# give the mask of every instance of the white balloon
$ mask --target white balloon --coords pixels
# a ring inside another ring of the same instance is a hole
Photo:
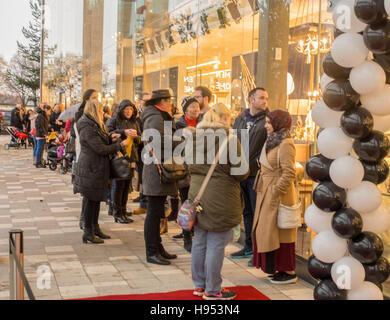
[[[333,182],[338,186],[342,188],[347,189],[353,188],[357,186],[362,182],[364,175],[364,168],[361,162],[357,159],[353,157],[349,156],[341,157],[333,161],[330,167],[330,176]]]
[[[385,0],[384,3],[385,9],[387,14],[390,15],[390,0]]]
[[[352,33],[348,32],[340,35],[334,41],[331,50],[331,55],[335,62],[339,65],[346,68],[352,68],[357,66],[363,63],[366,59],[368,55],[369,51],[364,42],[363,36],[357,33]]]
[[[313,254],[314,254],[316,258],[325,263],[332,263],[336,261],[344,256],[347,250],[347,240],[343,239],[339,237],[331,230],[325,230],[316,235],[312,243]]]
[[[335,25],[337,29],[341,30],[343,32],[353,32],[358,33],[364,30],[367,25],[358,19],[356,15],[354,10],[355,0],[342,0],[338,2],[333,11],[333,20]]]
[[[363,231],[369,231],[378,234],[384,233],[390,229],[390,211],[383,205],[381,205],[378,209],[372,212],[368,213],[362,213],[361,216],[363,220]]]
[[[319,100],[313,107],[312,112],[312,118],[315,123],[320,127],[322,128],[335,127],[339,127],[341,124],[341,118],[343,114],[343,112],[338,112],[331,109],[327,106],[323,100]]]
[[[329,213],[321,210],[313,204],[306,209],[304,217],[305,222],[310,229],[316,233],[320,233],[322,231],[328,230],[332,230],[332,226],[331,224],[333,216],[335,212],[333,212]]]
[[[332,265],[331,272],[331,276],[334,282],[339,289],[346,290],[353,290],[359,288],[363,284],[365,277],[365,270],[363,265],[356,259],[350,256],[342,258],[338,260]]]
[[[386,84],[384,87],[370,94],[366,95],[362,95],[360,98],[363,107],[370,111],[374,115],[380,115],[378,116],[390,115],[390,85]]]
[[[382,196],[380,191],[377,186],[373,183],[368,181],[362,181],[357,187],[347,190],[347,201],[351,208],[360,213],[367,213],[372,212],[379,208],[382,202]]]
[[[348,155],[352,148],[353,143],[353,139],[344,134],[343,130],[338,127],[330,127],[326,128],[319,134],[317,143],[320,153],[324,155],[327,159],[336,159]]]
[[[330,77],[326,74],[324,73],[321,78],[321,80],[320,85],[323,92],[326,90],[326,86],[331,82],[335,80],[336,79],[334,79]]]
[[[374,125],[373,129],[379,131],[385,132],[389,130],[390,130],[390,115],[384,116],[380,116],[372,114],[374,121]]]
[[[347,300],[383,300],[383,294],[379,288],[378,286],[371,282],[365,281],[364,281],[361,286],[356,289],[349,291],[347,295]]]
[[[355,67],[351,70],[350,77],[350,82],[353,89],[359,94],[364,95],[370,94],[383,89],[386,83],[386,74],[383,68],[377,63],[373,61],[366,61],[361,64]],[[369,79],[369,81],[366,80]]]

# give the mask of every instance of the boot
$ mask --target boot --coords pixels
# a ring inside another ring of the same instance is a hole
[[[171,254],[166,251],[162,244],[160,244],[159,247],[159,252],[161,256],[165,259],[170,260],[178,258],[176,254]]]
[[[133,221],[127,220],[127,219],[123,217],[121,208],[119,207],[114,203],[113,210],[114,221],[117,223],[126,224],[130,223],[131,222]]]
[[[110,200],[108,200],[108,204],[109,208],[108,213],[109,216],[113,216],[113,202]]]
[[[176,221],[179,209],[179,199],[177,198],[172,198],[171,201],[171,212],[169,216],[168,217],[168,221]]]
[[[190,253],[191,253],[192,245],[192,240],[191,231],[185,231],[183,232],[184,236],[184,246],[185,250],[189,252]]]
[[[108,235],[103,233],[102,230],[101,230],[99,225],[98,224],[93,227],[93,231],[94,235],[100,238],[101,239],[110,239],[112,238]]]
[[[112,238],[108,235],[104,234],[100,228],[99,223],[98,225],[99,211],[94,215],[93,220],[92,228],[93,234],[101,239],[110,239]]]
[[[160,221],[160,235],[168,232],[168,218],[162,218]]]
[[[104,243],[104,241],[100,239],[96,238],[92,231],[92,228],[87,228],[87,226],[84,230],[84,233],[82,237],[83,243],[88,243],[88,241],[95,244],[100,244]]]

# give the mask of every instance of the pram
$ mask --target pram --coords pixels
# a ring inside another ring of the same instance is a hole
[[[11,141],[9,144],[5,144],[4,146],[7,151],[10,148],[14,148],[18,149],[22,146],[24,146],[26,150],[27,146],[26,142],[28,138],[28,135],[22,132],[18,129],[15,127],[10,126],[6,127],[6,129],[7,133],[11,135]]]
[[[57,170],[58,165],[60,165],[60,174],[66,174],[71,167],[72,162],[74,158],[65,153],[66,147],[65,142],[57,146],[56,141],[58,137],[56,133],[52,132],[49,136],[47,140],[47,158],[46,163],[49,167],[49,169],[53,171]]]

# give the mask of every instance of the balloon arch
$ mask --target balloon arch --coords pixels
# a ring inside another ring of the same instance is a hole
[[[312,244],[313,253],[308,262],[308,269],[311,275],[319,281],[314,290],[314,299],[319,300],[347,299],[352,300],[383,300],[383,284],[390,275],[390,265],[386,258],[382,257],[384,246],[380,234],[390,229],[390,212],[382,203],[382,195],[377,185],[385,181],[389,173],[389,166],[385,160],[390,148],[389,139],[382,133],[390,129],[390,19],[390,0],[339,0],[333,10],[333,19],[338,31],[331,49],[323,61],[324,74],[321,80],[323,99],[314,106],[312,113],[313,119],[320,128],[317,144],[320,153],[309,160],[305,170],[312,180],[318,183],[313,194],[313,204],[305,211],[305,220],[309,228],[317,233]]]

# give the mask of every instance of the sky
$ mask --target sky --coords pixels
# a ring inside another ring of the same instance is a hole
[[[17,48],[17,44],[16,41],[18,40],[22,42],[24,41],[24,37],[21,30],[23,26],[28,26],[29,21],[32,20],[29,4],[29,0],[0,0],[0,40],[1,38],[0,47],[0,56],[2,56],[9,61],[16,52]]]

